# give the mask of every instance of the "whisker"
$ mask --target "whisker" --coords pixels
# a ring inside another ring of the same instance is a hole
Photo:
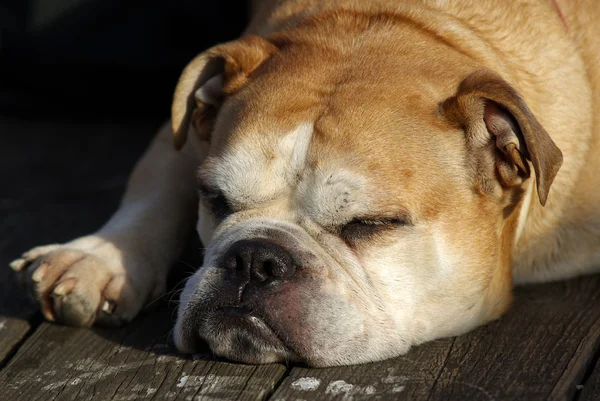
[[[193,269],[194,269],[194,271],[198,270],[199,267],[196,267],[182,260],[180,260],[179,263],[181,263]]]
[[[174,302],[173,299],[175,296],[180,294],[183,290],[184,289],[180,289],[177,291],[173,291],[170,298],[168,302],[171,303],[179,303],[179,301]]]
[[[187,280],[188,278],[186,277],[178,282],[174,287],[173,289],[162,294],[161,294],[148,303],[145,307],[146,308],[150,307],[152,305],[159,300],[164,299],[162,298],[169,296],[170,294],[172,299],[173,294],[177,292],[183,290],[180,288],[178,288],[180,284]]]

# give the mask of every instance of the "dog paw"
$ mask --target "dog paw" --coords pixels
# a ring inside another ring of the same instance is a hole
[[[110,246],[96,245],[89,249],[79,249],[75,246],[54,244],[35,248],[25,253],[21,257],[10,264],[11,268],[18,272],[20,281],[29,294],[39,301],[42,313],[49,321],[56,321],[75,326],[89,326],[96,324],[112,326],[121,325],[133,319],[148,298],[150,291],[143,291],[140,283],[135,283],[121,263],[122,257],[121,252]]]

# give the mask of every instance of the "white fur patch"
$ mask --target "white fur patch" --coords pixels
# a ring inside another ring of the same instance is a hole
[[[350,171],[338,169],[334,170],[317,170],[313,176],[301,183],[299,190],[299,197],[304,213],[312,219],[326,226],[333,226],[342,223],[358,214],[364,213],[368,207],[368,200],[366,199],[364,178]]]
[[[454,271],[454,267],[457,263],[459,258],[456,257],[456,250],[453,251],[451,246],[447,243],[445,233],[439,229],[433,231],[431,238],[433,241],[437,258],[438,273],[443,277],[451,277]]]
[[[529,210],[532,199],[533,189],[535,185],[535,179],[532,179],[527,188],[526,187],[526,192],[522,202],[522,205],[519,214],[518,222],[516,231],[515,240],[515,244],[518,244],[520,238],[522,234],[523,230],[525,226],[525,223],[529,214]]]
[[[208,246],[213,234],[214,230],[214,223],[213,219],[208,211],[205,206],[203,202],[199,202],[198,217],[196,229],[200,239],[204,247]]]
[[[285,136],[279,145],[279,150],[282,156],[282,162],[288,155],[289,159],[289,163],[288,168],[284,168],[289,174],[288,180],[293,180],[296,174],[302,170],[305,165],[314,127],[313,123],[304,123],[299,125],[296,129]]]
[[[302,123],[294,130],[284,135],[282,139],[274,146],[267,143],[249,147],[247,142],[242,142],[238,145],[231,148],[216,164],[213,178],[217,187],[221,189],[227,198],[233,202],[242,206],[249,206],[269,201],[286,191],[304,167],[309,146],[313,131],[313,123]]]

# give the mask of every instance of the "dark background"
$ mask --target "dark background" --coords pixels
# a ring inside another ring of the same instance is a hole
[[[217,43],[235,38],[244,28],[247,15],[247,3],[242,0],[0,0],[0,113],[5,116],[39,119],[67,120],[96,118],[109,119],[167,118],[173,89],[179,74],[187,62],[203,50]]]

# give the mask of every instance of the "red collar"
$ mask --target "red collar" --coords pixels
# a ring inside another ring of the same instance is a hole
[[[557,2],[557,0],[552,0],[552,4],[554,7],[560,18],[563,23],[564,27],[568,30],[568,28],[569,28],[565,17],[560,7]]]

